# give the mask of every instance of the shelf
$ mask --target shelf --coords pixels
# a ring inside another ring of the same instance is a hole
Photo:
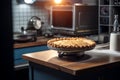
[[[101,6],[110,6],[108,5],[98,5]]]
[[[99,0],[99,4],[102,5],[109,5],[110,3],[110,1],[108,0]]]
[[[112,7],[116,6],[120,6],[120,5],[108,5],[110,6],[114,6]]]
[[[107,24],[100,24],[100,26],[110,26]]]
[[[111,16],[109,15],[99,15],[99,17],[104,18],[109,18]]]
[[[111,34],[110,33],[112,30],[113,29],[114,15],[117,14],[119,15],[118,18],[119,16],[118,20],[120,24],[120,5],[120,0],[119,1],[118,0],[100,0],[99,1],[98,5],[99,3],[98,7],[99,5],[99,11],[98,9],[99,13],[98,11],[99,15],[98,18],[99,16],[99,22],[98,20],[99,24],[98,25],[100,30],[99,33],[100,34],[104,32],[105,33]],[[118,1],[119,4],[116,4],[116,3],[116,1]]]

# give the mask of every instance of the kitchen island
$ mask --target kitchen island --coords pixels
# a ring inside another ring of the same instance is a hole
[[[120,78],[119,76],[120,72],[120,52],[112,51],[111,51],[108,49],[96,49],[95,47],[95,49],[88,51],[85,52],[83,56],[78,59],[74,59],[60,58],[59,59],[58,54],[56,50],[48,50],[44,51],[36,52],[31,53],[23,54],[23,56],[22,56],[24,59],[29,61],[29,76],[30,80],[119,80]]]

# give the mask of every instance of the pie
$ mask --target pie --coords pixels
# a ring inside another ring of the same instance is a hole
[[[94,48],[96,44],[96,42],[90,39],[89,39],[82,37],[64,37],[60,38],[54,38],[47,41],[47,46],[50,47],[59,49],[64,50],[81,50]]]

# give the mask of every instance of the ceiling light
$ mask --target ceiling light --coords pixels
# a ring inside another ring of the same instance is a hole
[[[32,4],[37,0],[25,0],[23,1],[27,4]]]
[[[63,1],[61,0],[54,0],[54,2],[57,4],[59,4]]]

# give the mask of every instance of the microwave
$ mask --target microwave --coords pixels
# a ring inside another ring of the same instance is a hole
[[[69,32],[73,34],[97,34],[98,32],[98,6],[96,5],[86,5],[78,3],[71,5],[60,5],[52,6],[50,9],[50,25],[53,31],[57,33],[67,33]]]

